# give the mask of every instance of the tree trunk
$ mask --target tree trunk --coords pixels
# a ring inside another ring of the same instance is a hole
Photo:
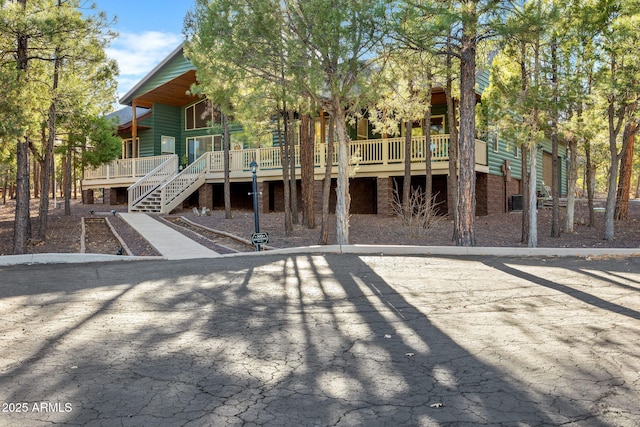
[[[458,162],[459,142],[457,126],[456,103],[452,95],[453,87],[452,78],[450,70],[451,64],[451,57],[447,54],[447,80],[445,90],[445,94],[447,105],[447,117],[449,125],[449,147],[448,152],[449,158],[447,182],[447,204],[448,216],[453,222],[453,231],[452,240],[457,242],[458,222],[457,210],[458,208]]]
[[[314,201],[314,125],[312,117],[307,114],[301,116],[301,128],[300,132],[301,138],[300,144],[301,178],[302,206],[303,210],[302,224],[308,228],[315,228]]]
[[[475,109],[476,99],[475,88],[476,56],[476,27],[477,23],[476,4],[472,0],[469,4],[466,18],[463,22],[460,59],[460,162],[458,188],[458,226],[456,246],[475,246],[476,242],[475,229],[475,186],[476,182],[475,171]]]
[[[299,224],[298,200],[297,193],[296,162],[296,150],[294,126],[293,125],[294,120],[293,113],[290,112],[287,117],[287,127],[286,148],[288,161],[287,166],[290,170],[289,175],[291,196],[290,194],[291,214],[292,224]]]
[[[73,178],[72,176],[73,184],[73,199],[76,200],[77,198],[77,186],[78,182],[77,175],[77,153],[75,149],[74,149],[72,153],[73,158],[72,161],[72,170]]]
[[[225,219],[232,219],[231,199],[230,176],[230,133],[227,115],[222,112],[223,138],[223,151],[224,185],[223,192],[225,212]],[[257,163],[260,159],[255,159]]]
[[[551,237],[560,237],[560,207],[559,203],[560,191],[558,145],[558,131],[557,127],[558,121],[558,66],[557,49],[558,47],[554,36],[551,46],[552,78],[553,104],[551,110],[551,116],[552,128],[551,132],[552,154],[552,180],[551,184],[552,206],[552,214]]]
[[[425,122],[424,128],[425,144],[425,200],[430,204],[433,194],[432,188],[433,188],[432,168],[431,159],[432,161],[431,142],[431,108],[428,108],[425,114],[424,122]],[[430,86],[429,84],[428,96],[430,97]]]
[[[17,161],[16,180],[16,204],[14,226],[13,254],[22,254],[26,253],[30,230],[30,201],[28,141],[26,137],[17,139],[16,144]],[[16,36],[17,41],[16,60],[18,72],[18,79],[23,78],[26,73],[28,65],[28,35],[20,32]],[[18,0],[18,2],[26,13],[26,6],[27,0]]]
[[[14,239],[13,254],[26,254],[28,241],[30,237],[30,223],[29,202],[30,204],[29,170],[28,142],[26,138],[20,139],[17,144],[17,163],[16,186],[16,206],[14,226]]]
[[[9,175],[8,177],[9,173],[7,170],[3,175],[2,192],[2,204],[6,206],[6,199],[8,187]]]
[[[328,225],[329,213],[329,209],[331,185],[331,175],[333,164],[334,140],[334,120],[332,116],[329,121],[329,131],[326,156],[326,166],[323,184],[322,220],[322,223],[320,237],[320,244],[326,245],[328,241],[329,223]]]
[[[595,166],[591,157],[591,146],[589,142],[585,140],[585,156],[586,160],[585,169],[585,179],[586,183],[589,215],[589,219],[588,226],[592,228],[595,224],[594,198],[595,196]]]
[[[287,127],[288,113],[284,109],[282,116],[284,120],[285,128],[283,132],[280,126],[280,121],[278,121],[278,134],[280,139],[279,143],[282,168],[283,182],[283,190],[285,217],[284,225],[285,227],[285,235],[289,236],[293,230],[290,199],[290,188],[289,173],[290,169],[288,169],[285,149],[287,134]]]
[[[577,175],[577,139],[574,137],[567,141],[567,146],[569,154],[568,186],[567,197],[567,209],[565,227],[565,231],[569,233],[574,233],[575,211],[575,198]]]
[[[552,131],[551,139],[552,145],[552,180],[551,184],[552,206],[552,212],[551,237],[560,237],[560,206],[559,202],[560,196],[559,162],[558,147],[558,135],[556,126],[554,120],[554,128]]]
[[[529,209],[529,232],[528,247],[533,248],[537,247],[537,193],[536,189],[537,183],[537,145],[534,139],[530,147],[530,164],[529,187],[528,195],[529,199],[528,207]]]
[[[638,129],[638,122],[631,122],[626,124],[623,134],[623,139],[626,149],[621,153],[620,166],[620,176],[618,182],[615,210],[615,220],[626,220],[628,216],[629,199],[631,190],[631,182],[633,167],[633,156],[635,139],[635,135]]]
[[[609,147],[610,161],[608,181],[607,197],[605,211],[604,234],[604,240],[613,240],[615,236],[615,217],[614,219],[616,198],[618,173],[619,169],[620,157],[617,147],[617,140],[627,107],[623,106],[616,111],[614,106],[615,98],[610,96],[608,108]],[[625,152],[628,141],[623,140],[623,146],[621,152]]]
[[[529,159],[527,148],[521,145],[522,162],[521,167],[521,188],[524,204],[522,214],[522,224],[521,243],[527,243],[529,239],[530,210],[529,209],[529,176],[528,165]]]
[[[35,198],[39,198],[40,196],[40,165],[37,160],[38,159],[33,158],[32,163],[33,188],[33,197]]]
[[[59,80],[59,72],[61,65],[61,61],[59,53],[59,49],[56,49],[54,67],[52,89],[52,99],[49,107],[47,123],[48,125],[48,136],[44,145],[43,168],[42,174],[43,178],[42,183],[42,195],[39,206],[39,226],[36,238],[40,240],[45,240],[48,223],[49,197],[49,183],[55,169],[53,162],[55,161],[54,152],[54,148],[56,137],[56,125],[57,109],[56,96]],[[56,180],[55,175],[52,180]],[[55,184],[53,187],[55,192]]]
[[[403,190],[402,194],[403,200],[402,206],[403,214],[406,218],[411,213],[409,212],[411,193],[411,149],[412,129],[413,123],[410,119],[405,122],[406,135],[405,133],[404,156],[405,156],[404,163],[404,171]]]
[[[67,147],[65,160],[64,175],[64,196],[65,216],[71,216],[71,203],[72,181],[72,153],[73,149],[72,148],[73,142],[70,140]]]
[[[349,245],[349,215],[350,205],[349,182],[349,144],[350,140],[346,126],[346,116],[339,99],[334,98],[332,104],[332,109],[331,114],[333,114],[338,140],[338,172],[336,192],[337,196],[336,209],[336,232],[337,244],[342,245]]]

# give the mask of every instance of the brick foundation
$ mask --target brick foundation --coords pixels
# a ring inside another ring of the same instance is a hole
[[[103,204],[108,205],[128,204],[128,199],[127,190],[124,188],[103,188]]]
[[[392,207],[392,182],[390,177],[383,177],[381,178],[377,178],[377,215],[384,216],[392,216],[393,212]]]
[[[487,216],[489,209],[489,205],[493,205],[494,201],[489,199],[488,180],[488,175],[483,173],[476,173],[476,216]]]
[[[317,218],[321,218],[322,214],[323,204],[323,190],[324,180],[314,180],[313,187],[314,209]]]
[[[521,194],[520,185],[520,180],[512,178],[510,181],[506,182],[503,176],[491,175],[487,175],[487,213],[488,215],[500,213],[504,213],[508,211],[508,201],[510,196],[514,194]]]
[[[94,191],[93,189],[89,189],[87,190],[82,190],[82,200],[83,204],[94,204]]]
[[[198,190],[198,207],[200,208],[205,207],[209,209],[213,209],[213,185],[204,183]]]

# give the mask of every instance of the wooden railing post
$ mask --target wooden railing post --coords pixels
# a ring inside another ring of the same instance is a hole
[[[327,154],[327,143],[323,143],[319,145],[319,158],[320,162],[319,166],[323,169],[325,169],[327,160],[326,158]]]
[[[387,165],[389,161],[389,140],[385,138],[383,139],[382,140],[382,151],[383,165]]]
[[[260,156],[260,152],[261,152],[259,147],[258,146],[255,150],[255,155],[254,160],[255,158],[256,163],[258,163],[259,167],[261,166],[260,163],[261,159]],[[243,165],[243,170],[246,169],[250,168],[249,167],[248,165]]]

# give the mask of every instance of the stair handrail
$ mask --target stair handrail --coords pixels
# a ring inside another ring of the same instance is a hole
[[[174,154],[128,188],[128,205],[130,209],[143,199],[155,189],[157,188],[172,177],[175,176],[178,169],[178,156]]]
[[[208,166],[209,153],[205,153],[197,159],[178,174],[168,180],[159,187],[161,194],[161,204],[162,208],[167,206],[186,189],[199,179],[198,178],[208,171],[209,167]]]

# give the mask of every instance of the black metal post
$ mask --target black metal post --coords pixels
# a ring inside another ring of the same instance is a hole
[[[253,199],[254,221],[254,229],[255,233],[260,233],[259,220],[258,192],[257,187],[257,174],[258,164],[253,160],[250,164],[250,169],[252,173],[252,191]],[[260,245],[256,243],[256,251],[260,251]]]

